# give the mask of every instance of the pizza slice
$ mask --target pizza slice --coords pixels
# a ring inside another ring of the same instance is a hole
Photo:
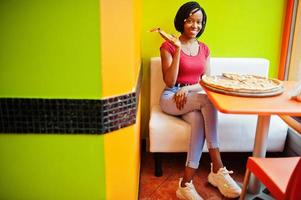
[[[152,32],[157,32],[166,40],[170,41],[174,43],[176,43],[178,39],[172,35],[165,32],[166,31],[161,30],[161,28],[155,28],[149,31]]]

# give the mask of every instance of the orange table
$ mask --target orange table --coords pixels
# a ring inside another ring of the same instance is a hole
[[[240,97],[217,93],[204,88],[209,98],[216,108],[220,111],[224,113],[239,114],[257,114],[258,116],[256,132],[253,154],[254,157],[265,157],[267,146],[267,139],[270,121],[270,116],[273,114],[280,115],[301,116],[301,103],[294,100],[289,99],[288,91],[297,83],[294,81],[284,81],[285,92],[282,94],[277,96],[271,97]],[[259,182],[253,177],[251,177],[249,187],[249,191],[252,193],[258,193],[259,187]]]

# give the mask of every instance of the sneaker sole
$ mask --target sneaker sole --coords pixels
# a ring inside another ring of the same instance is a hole
[[[211,175],[209,174],[208,178],[208,182],[212,185],[216,187],[217,187],[217,185],[214,181]]]
[[[218,186],[214,181],[213,179],[209,174],[208,178],[208,182],[215,187],[217,187],[221,194],[228,198],[236,198],[240,196],[240,193],[239,195],[235,194],[232,195],[224,192],[222,188],[218,187]]]

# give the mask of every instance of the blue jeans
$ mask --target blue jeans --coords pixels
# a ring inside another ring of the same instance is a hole
[[[206,94],[202,94],[194,92],[189,92],[187,97],[187,101],[183,108],[180,110],[177,108],[175,102],[173,101],[173,97],[180,88],[181,87],[175,86],[171,88],[166,87],[161,96],[160,101],[160,105],[162,110],[168,114],[181,117],[185,121],[191,125],[191,134],[187,154],[186,166],[196,169],[198,168],[204,144],[205,138],[206,140],[208,149],[213,148],[219,148],[216,128],[217,120],[217,111],[208,98]]]

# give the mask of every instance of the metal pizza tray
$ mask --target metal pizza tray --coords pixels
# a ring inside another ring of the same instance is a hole
[[[265,91],[251,91],[249,92],[244,90],[244,91],[235,90],[237,91],[230,90],[226,90],[218,88],[216,88],[207,84],[202,81],[201,80],[201,85],[212,91],[224,94],[236,96],[254,97],[265,97],[276,96],[281,94],[284,92],[284,88],[283,86],[275,88],[276,89]]]

